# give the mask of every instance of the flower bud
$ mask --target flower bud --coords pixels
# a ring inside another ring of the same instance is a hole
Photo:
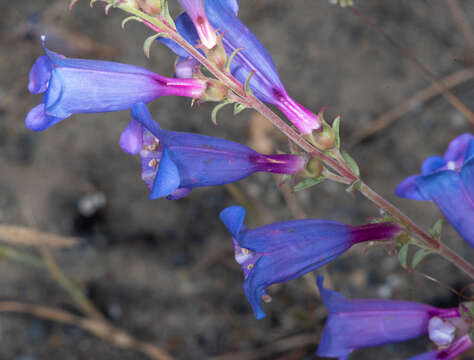
[[[227,61],[227,55],[225,50],[222,45],[222,41],[218,41],[217,45],[215,46],[211,49],[207,51],[207,56],[208,60],[212,62],[215,65],[221,70],[225,68]]]
[[[315,131],[311,134],[308,137],[311,143],[312,143],[319,149],[325,151],[334,148],[336,142],[336,138],[333,129],[327,124],[323,122],[323,127],[321,131]]]
[[[322,174],[323,168],[323,164],[321,160],[315,157],[315,158],[310,159],[307,163],[305,168],[300,172],[297,174],[304,177],[309,178],[315,178]]]
[[[207,85],[206,89],[203,94],[200,98],[201,101],[208,101],[219,102],[224,100],[227,98],[228,88],[218,80],[211,79],[207,81]]]

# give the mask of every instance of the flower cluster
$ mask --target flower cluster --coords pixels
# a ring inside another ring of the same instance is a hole
[[[226,97],[229,90],[225,83],[203,75],[200,63],[186,50],[174,40],[161,36],[160,40],[178,55],[174,78],[168,78],[136,66],[105,61],[69,59],[46,48],[44,36],[42,40],[45,54],[37,59],[30,72],[28,88],[33,94],[44,93],[41,104],[33,108],[26,117],[26,126],[33,131],[42,131],[74,114],[131,110],[131,120],[121,135],[119,143],[124,152],[141,157],[142,178],[150,190],[150,199],[165,197],[173,201],[187,196],[193,188],[226,184],[238,181],[258,171],[310,178],[314,183],[325,177],[343,181],[340,176],[325,172],[315,154],[293,152],[289,154],[261,154],[244,145],[228,140],[197,134],[164,130],[152,118],[146,104],[162,96],[182,96],[203,101],[223,101],[236,102],[235,98]],[[411,241],[402,223],[394,218],[377,220],[372,223],[356,226],[328,220],[312,219],[278,222],[248,230],[244,224],[246,212],[242,206],[231,206],[220,212],[220,218],[231,234],[236,261],[241,265],[244,278],[243,289],[257,319],[266,317],[260,302],[270,298],[266,291],[271,285],[288,281],[312,271],[337,258],[358,243],[386,241]],[[298,103],[288,95],[279,77],[272,58],[257,38],[238,18],[238,0],[177,0],[185,10],[174,22],[181,37],[194,46],[214,65],[243,86],[247,93],[253,93],[259,100],[277,107],[306,139],[311,139],[314,131],[330,140],[329,150],[339,149],[338,132],[326,124],[323,119]],[[318,355],[346,359],[355,349],[403,341],[427,334],[439,349],[411,358],[416,360],[429,359],[453,359],[472,346],[469,336],[457,330],[455,319],[463,319],[459,309],[440,309],[415,302],[367,299],[363,300],[349,300],[339,293],[324,288],[321,276],[317,281],[323,302],[329,312],[318,350]],[[422,174],[409,177],[397,187],[396,194],[401,197],[435,202],[460,235],[474,248],[474,135],[465,134],[453,140],[443,158],[435,156],[428,158],[422,166]],[[345,154],[326,151],[325,155],[336,160],[343,159],[345,168],[354,166]]]

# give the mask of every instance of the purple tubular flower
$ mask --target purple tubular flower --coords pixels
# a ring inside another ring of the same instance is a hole
[[[406,301],[367,299],[348,300],[340,293],[323,288],[323,277],[319,275],[317,282],[321,295],[322,300],[329,313],[317,351],[318,355],[324,357],[346,357],[355,349],[399,342],[417,337],[427,333],[430,319],[436,316],[442,319],[451,318],[460,316],[458,308],[442,309],[419,303]]]
[[[417,200],[426,200],[435,202],[448,220],[465,241],[474,247],[474,136],[467,133],[454,139],[450,144],[443,157],[431,156],[423,162],[421,174],[410,176],[397,186],[395,192],[397,196]]]
[[[207,18],[205,7],[204,0],[177,0],[180,4],[185,10],[188,15],[191,19],[193,23],[201,41],[204,46],[209,49],[213,48],[217,42],[216,33],[210,24]]]
[[[280,79],[275,65],[270,55],[257,38],[237,17],[239,3],[235,0],[206,0],[206,10],[209,21],[214,28],[219,30],[224,34],[222,42],[226,52],[229,56],[239,48],[244,48],[237,52],[230,66],[231,73],[238,81],[244,84],[251,72],[255,71],[248,84],[256,97],[265,102],[277,106],[294,125],[305,135],[321,128],[321,122],[319,117],[292,99],[286,91]],[[189,17],[186,13],[177,18],[176,25],[179,32],[189,43],[196,45],[199,37]],[[161,40],[182,58],[190,57],[185,51],[175,43],[168,39]]]
[[[243,224],[246,212],[244,208],[237,206],[231,206],[221,211],[220,218],[231,233],[235,254],[236,261],[241,265],[245,280],[243,286],[245,294],[253,309],[257,320],[266,316],[260,305],[261,298],[266,294],[266,290],[270,285],[291,280],[316,269],[341,255],[353,245],[360,242],[390,238],[399,233],[400,229],[396,224],[388,223],[371,224],[362,226],[351,226],[336,222],[324,220],[296,220],[284,222],[278,222],[254,229],[247,229]]]
[[[258,171],[286,174],[296,174],[304,168],[306,162],[304,157],[296,155],[263,155],[243,145],[230,141],[197,134],[178,132],[163,130],[152,119],[145,104],[139,103],[132,107],[132,120],[121,136],[120,143],[123,150],[132,154],[140,154],[142,161],[142,177],[151,190],[150,198],[154,199],[166,196],[170,199],[176,199],[187,195],[194,187],[212,186],[224,184],[240,180]]]
[[[149,102],[161,96],[175,95],[196,98],[200,96],[205,89],[205,82],[194,79],[173,79],[164,77],[142,68],[136,66],[112,62],[80,59],[70,59],[49,50],[44,46],[44,35],[42,39],[45,54],[39,57],[30,71],[28,88],[31,93],[35,94],[44,93],[42,103],[31,110],[26,117],[26,125],[30,130],[41,131],[66,118],[75,113],[82,113],[105,112],[130,109],[136,102]]]
[[[444,349],[431,351],[426,353],[415,356],[408,359],[409,360],[454,360],[458,356],[472,347],[472,342],[469,335],[467,334],[457,339],[448,347]]]

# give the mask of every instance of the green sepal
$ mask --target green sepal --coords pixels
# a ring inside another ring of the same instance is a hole
[[[317,176],[319,177],[305,179],[301,181],[293,187],[294,192],[295,191],[300,191],[309,188],[318,184],[324,180],[326,178],[323,176]]]
[[[168,4],[168,0],[161,0],[161,12],[164,17],[169,24],[172,28],[176,29],[176,25],[175,25],[174,21],[169,12]]]
[[[158,33],[149,37],[145,40],[143,48],[146,56],[148,59],[150,56],[150,48],[151,46],[155,41],[158,37],[167,37],[169,36],[165,33]]]
[[[236,115],[238,114],[247,108],[249,107],[245,105],[240,103],[235,103],[234,105],[234,109],[233,114]]]
[[[414,255],[411,262],[411,268],[414,269],[415,269],[418,264],[428,255],[432,254],[434,252],[423,248],[420,249],[418,249]]]
[[[334,120],[332,124],[332,129],[334,133],[335,139],[335,145],[337,149],[340,149],[340,124],[341,116],[337,116]]]
[[[240,47],[235,50],[234,50],[227,60],[225,67],[225,71],[229,73],[230,73],[230,66],[235,56],[239,51],[244,50],[244,48],[242,47]]]
[[[361,183],[359,179],[355,181],[350,185],[350,186],[346,188],[346,192],[351,193],[349,194],[354,194],[356,190],[360,190],[360,185]]]
[[[350,168],[355,175],[358,176],[360,175],[360,172],[358,164],[355,161],[347,152],[343,151],[341,154],[346,163]]]
[[[211,113],[211,119],[214,124],[217,125],[217,113],[225,106],[229,104],[233,103],[233,101],[227,100],[216,105],[213,109]]]
[[[121,26],[123,30],[125,26],[129,21],[130,21],[134,20],[140,22],[142,22],[142,19],[137,16],[130,16],[128,17],[127,17],[122,21]]]
[[[400,249],[398,253],[398,255],[399,261],[402,267],[406,269],[408,267],[407,263],[408,264],[407,260],[408,256],[409,243],[405,243]]]

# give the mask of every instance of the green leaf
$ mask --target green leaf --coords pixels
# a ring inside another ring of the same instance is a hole
[[[350,168],[355,175],[359,176],[360,174],[360,172],[359,167],[355,161],[347,152],[343,151],[341,154],[346,163]]]
[[[145,40],[143,48],[146,56],[148,59],[150,56],[150,48],[151,46],[155,41],[158,37],[167,37],[169,36],[165,33],[158,33],[149,37]]]
[[[441,239],[442,227],[443,223],[443,219],[442,218],[438,220],[437,220],[435,224],[430,228],[429,233],[432,237],[439,241]]]
[[[334,120],[332,124],[332,129],[334,133],[335,137],[336,147],[338,150],[340,147],[340,124],[341,116],[337,116]]]
[[[411,264],[411,268],[415,269],[418,264],[428,255],[432,253],[433,252],[425,249],[419,249],[414,255]]]
[[[400,249],[398,253],[398,257],[401,265],[403,268],[407,268],[407,259],[408,255],[409,243],[405,243]]]
[[[217,112],[225,106],[232,103],[232,101],[228,100],[226,100],[216,105],[213,109],[211,113],[211,119],[214,124],[217,125]]]
[[[245,109],[248,108],[246,105],[239,103],[235,103],[234,108],[234,112],[233,110],[234,115],[237,115],[238,114]]]
[[[325,179],[324,176],[319,176],[315,178],[311,178],[303,180],[296,185],[293,189],[295,191],[300,191],[316,185],[323,181]]]
[[[230,66],[236,54],[240,51],[244,50],[244,48],[242,47],[240,47],[235,50],[234,50],[228,59],[225,66],[225,71],[230,73]]]
[[[122,21],[121,26],[123,30],[125,26],[129,21],[134,20],[139,22],[143,22],[142,21],[138,16],[130,16],[126,18]]]
[[[255,73],[255,70],[252,70],[248,75],[246,80],[245,83],[245,91],[246,95],[251,95],[252,93],[252,92],[249,86],[249,83],[252,77]]]

